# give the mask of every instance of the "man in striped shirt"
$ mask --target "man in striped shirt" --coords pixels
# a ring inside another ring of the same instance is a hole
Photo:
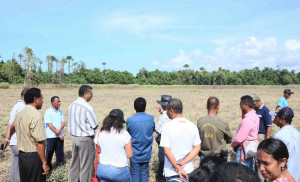
[[[72,149],[72,159],[70,168],[69,173],[69,181],[74,182],[82,181],[83,182],[90,182],[92,176],[93,166],[95,154],[95,148],[93,140],[95,134],[95,130],[98,126],[98,122],[93,108],[88,102],[92,99],[93,95],[92,87],[86,85],[82,85],[79,90],[79,98],[75,101],[69,106],[68,115],[68,131],[71,135]]]

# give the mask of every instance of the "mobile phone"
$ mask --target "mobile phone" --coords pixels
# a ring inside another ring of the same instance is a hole
[[[1,145],[0,149],[3,150],[4,150],[4,144],[1,144]]]

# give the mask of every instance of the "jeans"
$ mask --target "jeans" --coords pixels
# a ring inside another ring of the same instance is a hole
[[[97,169],[97,178],[98,178],[100,182],[132,182],[131,177],[129,172],[129,168],[127,166],[122,168],[117,168],[111,165],[107,164],[101,164],[99,161]]]
[[[237,150],[236,159],[237,162],[247,166],[251,168],[254,172],[255,170],[255,159],[253,158],[245,159],[244,157],[245,153],[244,155],[244,148],[243,150],[242,147],[243,146],[239,146]],[[242,161],[240,161],[240,157],[242,154]],[[242,150],[242,152],[240,151]]]
[[[137,163],[130,161],[131,174],[132,180],[134,182],[148,182],[148,176],[149,162],[143,163]]]

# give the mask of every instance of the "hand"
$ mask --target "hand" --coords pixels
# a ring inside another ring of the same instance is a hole
[[[48,163],[43,163],[42,168],[43,166],[44,173],[41,174],[45,175],[48,175],[49,173],[50,168],[49,167],[47,164]]]
[[[60,140],[64,140],[64,136],[60,134],[59,135]]]
[[[162,110],[160,105],[157,103],[155,103],[155,106],[154,106],[157,111],[160,112],[162,111],[160,110]]]
[[[179,168],[177,172],[180,178],[183,178],[188,179],[188,174],[181,168]]]
[[[8,144],[8,141],[4,140],[6,141],[2,142],[1,146],[3,143],[3,150],[5,150]]]
[[[186,164],[182,161],[178,162],[177,161],[177,165],[179,165],[183,170]]]
[[[56,135],[59,135],[61,131],[62,130],[57,129],[54,131]]]

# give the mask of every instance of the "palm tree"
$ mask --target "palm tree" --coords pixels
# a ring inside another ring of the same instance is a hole
[[[106,62],[102,62],[103,68],[103,72],[105,70],[105,66],[107,63]]]
[[[32,65],[31,61],[33,54],[33,53],[32,49],[26,46],[24,49],[25,50],[26,58],[24,61],[24,67],[25,71],[24,80],[24,88],[26,85],[26,76],[28,80],[27,79],[27,84],[29,87],[28,83],[29,85],[30,76],[33,75],[28,72],[32,71],[29,69],[32,67],[31,63]]]
[[[18,55],[19,59],[21,68],[22,66],[21,62],[23,57],[25,57],[21,54]]]
[[[189,65],[188,64],[184,64],[183,66],[186,70],[187,71],[189,67]]]
[[[72,56],[67,56],[66,59],[68,62],[68,73],[70,74],[71,61],[73,61],[73,60]]]

